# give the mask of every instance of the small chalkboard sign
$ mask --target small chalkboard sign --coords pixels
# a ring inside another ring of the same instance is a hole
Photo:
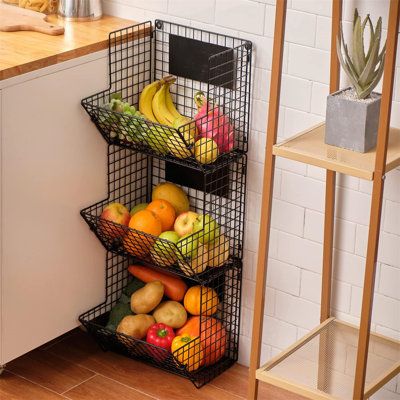
[[[212,85],[219,86],[234,90],[235,75],[234,54],[233,49],[226,47],[176,35],[169,34],[169,73],[178,76],[198,81],[211,83]],[[219,54],[222,54],[216,58],[212,66],[212,71],[209,71],[209,57]]]

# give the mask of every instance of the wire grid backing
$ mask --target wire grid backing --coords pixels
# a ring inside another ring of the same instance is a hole
[[[203,170],[213,168],[218,163],[227,162],[243,153],[247,152],[248,144],[251,70],[251,43],[246,41],[162,21],[162,27],[206,42],[233,47],[209,58],[209,75],[205,82],[179,77],[171,89],[178,110],[184,115],[193,118],[197,112],[193,95],[201,88],[211,102],[206,104],[216,106],[211,115],[206,115],[197,123],[202,124],[205,137],[212,138],[218,142],[219,154],[217,160],[211,164],[204,163],[211,158],[214,151],[210,145],[198,147],[196,160],[194,144],[189,138],[194,131],[194,122],[183,125],[179,130],[110,109],[108,104],[113,94],[120,93],[123,100],[138,108],[139,97],[144,87],[154,79],[169,75],[168,46],[169,33],[157,29],[152,35],[153,27],[150,21],[117,31],[110,34],[109,58],[110,80],[109,89],[83,99],[82,104],[103,137],[108,143],[122,146]],[[232,82],[232,88],[223,87]],[[226,68],[232,73],[227,75]],[[168,141],[169,136],[176,138]]]
[[[266,374],[275,376],[295,384],[315,390],[321,391],[332,396],[336,399],[348,400],[352,398],[356,363],[359,329],[334,320],[319,331],[318,335],[269,370]],[[400,361],[400,343],[379,337],[372,334],[370,340],[366,381],[366,386],[386,373]]]
[[[137,231],[101,218],[102,211],[109,203],[118,202],[130,209],[139,203],[151,201],[152,190],[158,184],[166,180],[166,162],[116,146],[109,146],[108,155],[108,164],[109,194],[107,198],[81,211],[83,217],[108,251],[127,256],[132,256],[136,259],[163,270],[169,269],[176,274],[199,281],[207,279],[208,275],[224,274],[226,268],[231,268],[237,259],[241,259],[243,254],[243,236],[246,160],[246,155],[215,172],[202,174],[201,190],[188,187],[183,187],[190,201],[191,209],[201,214],[209,214],[217,224],[208,221],[202,230],[189,236],[181,245],[160,239],[156,236]],[[219,236],[219,245],[201,244],[208,238]],[[216,195],[223,191],[226,196]]]
[[[194,102],[195,93],[202,90],[211,104],[218,105],[233,124],[235,128],[235,141],[234,148],[247,153],[248,143],[250,102],[251,64],[251,53],[252,45],[249,41],[161,20],[155,20],[155,46],[154,79],[160,79],[170,73],[169,53],[170,35],[174,35],[220,46],[227,47],[228,49],[210,57],[208,61],[208,80],[204,82],[178,76],[175,84],[170,88],[179,112],[193,119],[198,110]],[[221,127],[220,123],[216,122],[215,127]],[[231,84],[231,88],[227,87]]]
[[[221,275],[207,282],[208,287],[213,287],[213,292],[203,291],[201,297],[200,335],[198,341],[200,351],[193,351],[193,345],[185,346],[173,356],[166,350],[150,344],[143,340],[136,339],[113,331],[105,327],[107,323],[110,311],[120,298],[123,289],[132,279],[127,270],[129,263],[127,258],[107,252],[106,279],[106,298],[105,302],[81,315],[79,320],[104,350],[112,350],[129,357],[143,361],[172,373],[187,377],[199,388],[217,376],[234,363],[238,359],[239,329],[240,321],[241,265],[237,264],[226,277]],[[187,367],[195,364],[196,360],[202,360],[200,368],[193,370]]]

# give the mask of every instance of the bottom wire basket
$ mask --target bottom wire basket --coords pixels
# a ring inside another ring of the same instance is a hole
[[[129,284],[132,279],[127,269],[130,264],[129,260],[122,256],[108,253],[106,268],[106,298],[105,302],[80,315],[79,320],[104,351],[110,350],[136,360],[140,360],[153,366],[181,376],[190,380],[198,388],[209,382],[236,362],[238,357],[240,314],[241,274],[242,266],[240,261],[230,270],[221,270],[220,276],[214,276],[203,285],[213,288],[218,295],[219,300],[218,311],[211,316],[200,317],[200,330],[201,346],[205,361],[203,365],[195,370],[191,368],[199,356],[198,351],[189,343],[173,354],[167,350],[149,343],[117,332],[107,327],[110,311],[120,299],[125,287]],[[197,283],[187,280],[188,287]],[[205,304],[206,300],[201,300]]]

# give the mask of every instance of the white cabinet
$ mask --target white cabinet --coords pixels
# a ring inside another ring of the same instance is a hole
[[[105,88],[107,84],[107,58],[103,57],[93,60],[82,59],[82,63],[68,68],[60,66],[59,70],[41,76],[33,75],[32,79],[3,88],[1,92],[1,316],[1,332],[0,365],[9,361],[77,326],[79,314],[104,301],[104,251],[79,214],[80,209],[106,197],[107,191],[106,178],[106,144],[79,103],[81,99]]]

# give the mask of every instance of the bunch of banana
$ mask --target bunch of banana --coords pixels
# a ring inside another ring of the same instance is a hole
[[[151,121],[172,127],[174,120],[182,116],[177,110],[172,100],[170,90],[170,85],[175,82],[175,78],[171,76],[167,76],[146,86],[141,93],[139,100],[139,109],[142,114],[144,114],[147,119]]]
[[[139,111],[150,121],[174,128],[170,130],[165,128],[153,126],[147,131],[147,142],[151,148],[161,154],[166,154],[168,151],[177,157],[182,159],[192,156],[192,152],[188,147],[194,146],[195,137],[197,132],[195,124],[191,119],[180,114],[177,110],[173,102],[170,91],[170,87],[175,81],[174,76],[167,76],[148,85],[143,89],[139,99]],[[176,131],[180,130],[180,134]]]

